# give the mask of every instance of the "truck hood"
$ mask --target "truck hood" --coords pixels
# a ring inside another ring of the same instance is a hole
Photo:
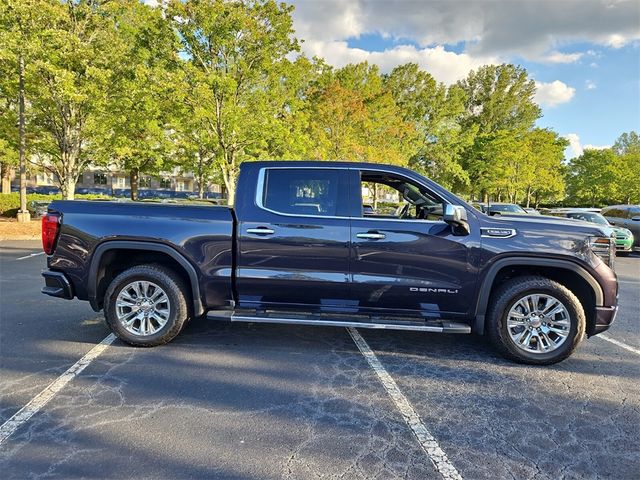
[[[614,228],[583,221],[568,218],[542,215],[500,215],[502,216],[486,217],[490,220],[484,223],[490,224],[489,227],[502,228],[513,228],[517,230],[536,231],[543,234],[545,230],[554,231],[565,230],[569,233],[580,233],[591,236],[615,236],[615,232]]]

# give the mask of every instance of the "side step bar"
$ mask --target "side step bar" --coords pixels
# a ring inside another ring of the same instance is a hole
[[[286,318],[267,316],[252,316],[232,314],[230,318],[232,322],[268,323],[279,324],[287,324],[346,327],[373,329],[416,331],[442,333],[460,333],[467,334],[471,333],[471,326],[467,324],[447,321],[439,321],[439,325],[409,324],[387,323],[379,323],[352,321],[293,318]]]

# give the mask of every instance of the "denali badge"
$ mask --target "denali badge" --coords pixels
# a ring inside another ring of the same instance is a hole
[[[516,235],[516,230],[508,228],[481,228],[481,237],[502,238],[510,238]]]
[[[435,293],[458,294],[460,290],[456,289],[440,288],[418,287],[410,287],[410,291],[413,292]]]

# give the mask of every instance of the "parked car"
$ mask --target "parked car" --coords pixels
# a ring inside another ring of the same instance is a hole
[[[563,212],[561,215],[571,219],[580,220],[604,226],[608,226],[612,227],[612,232],[615,237],[616,251],[617,249],[618,254],[625,254],[633,251],[634,235],[629,229],[621,227],[616,227],[610,224],[608,220],[604,216],[599,213],[581,210],[575,210],[573,211]]]
[[[484,212],[491,216],[498,215],[526,215],[529,213],[517,204],[505,203],[492,203],[484,207]]]
[[[640,205],[616,205],[603,208],[601,213],[613,226],[625,228],[631,231],[634,237],[633,251],[640,251]]]
[[[608,329],[617,312],[617,279],[612,267],[615,256],[613,241],[600,226],[578,222],[566,226],[566,219],[529,216],[488,217],[429,179],[404,168],[375,164],[338,162],[271,162],[245,162],[241,167],[234,208],[162,204],[64,201],[53,201],[43,221],[43,247],[48,256],[43,293],[60,298],[88,300],[95,311],[103,310],[108,325],[119,338],[135,346],[153,346],[167,343],[181,331],[189,318],[204,316],[217,321],[280,323],[434,332],[486,334],[500,352],[513,360],[533,364],[552,364],[570,356],[585,334],[590,337]],[[362,182],[381,184],[398,192],[403,205],[397,214],[363,215]]]

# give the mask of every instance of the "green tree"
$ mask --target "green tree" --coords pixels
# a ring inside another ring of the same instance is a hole
[[[636,203],[640,203],[640,136],[634,131],[623,134],[618,138],[613,147],[616,157],[613,163],[613,172],[616,200],[621,201],[627,204]]]
[[[101,1],[78,0],[80,1],[48,2],[51,7],[48,25],[38,33],[39,54],[27,69],[27,94],[30,101],[33,125],[39,132],[34,141],[35,162],[38,166],[53,173],[65,199],[73,199],[77,179],[91,159],[89,149],[97,145],[96,134],[101,128],[98,113],[104,111],[109,89],[111,51],[114,44],[114,30],[109,17]]]
[[[569,162],[567,182],[570,200],[575,203],[587,203],[593,207],[598,206],[604,201],[610,197],[612,192],[612,186],[615,180],[614,164],[616,161],[616,155],[612,149],[597,150],[587,149],[580,156],[573,159]]]
[[[472,145],[477,131],[477,126],[473,125],[464,129],[461,123],[465,113],[465,92],[458,86],[447,87],[441,83],[437,83],[429,73],[423,71],[415,64],[405,64],[394,69],[385,79],[385,86],[391,93],[402,114],[402,118],[413,125],[417,133],[416,149],[411,155],[411,164],[435,180],[448,187],[468,184],[469,178],[460,162],[463,151]]]
[[[469,190],[471,194],[481,194],[484,201],[488,201],[488,196],[492,193],[499,198],[506,197],[517,200],[521,190],[522,175],[527,175],[530,171],[523,167],[528,155],[525,134],[533,129],[535,121],[541,116],[540,107],[534,102],[535,84],[529,77],[524,68],[508,64],[483,66],[479,70],[470,72],[466,79],[457,83],[465,94],[465,115],[461,123],[463,129],[475,128],[478,132],[473,144],[462,153],[461,163],[471,178]],[[516,149],[507,152],[501,149]]]
[[[522,201],[528,208],[534,199],[536,207],[541,201],[561,199],[564,194],[565,187],[564,176],[558,173],[563,171],[564,150],[568,146],[568,141],[549,129],[535,128],[524,135],[524,143],[522,147],[526,153],[525,158],[525,164],[518,178],[514,180],[522,191]]]
[[[176,71],[179,60],[177,56],[177,36],[160,8],[153,8],[134,0],[121,0],[112,6],[109,12],[113,21],[115,32],[111,53],[109,79],[109,100],[100,116],[101,129],[96,150],[105,161],[115,161],[130,174],[131,199],[138,200],[139,177],[141,173],[155,173],[171,169],[175,140],[170,133],[175,131],[175,97]]]
[[[182,44],[183,54],[187,59],[184,66],[187,92],[185,98],[194,119],[201,121],[216,140],[215,161],[219,168],[228,193],[228,201],[233,204],[239,163],[244,160],[260,157],[268,148],[266,140],[279,123],[278,112],[284,100],[273,98],[283,91],[277,87],[286,73],[287,55],[298,50],[298,41],[294,38],[291,15],[292,7],[269,0],[227,2],[223,0],[195,0],[186,2],[175,0],[169,3],[167,15],[174,20],[174,28],[178,31]]]
[[[477,125],[480,134],[489,134],[501,130],[524,130],[532,128],[535,122],[541,115],[541,110],[534,100],[536,91],[535,82],[529,78],[526,70],[522,67],[509,64],[489,65],[481,67],[476,71],[471,71],[466,79],[459,81],[458,85],[466,94],[465,104],[467,113],[464,126]]]

